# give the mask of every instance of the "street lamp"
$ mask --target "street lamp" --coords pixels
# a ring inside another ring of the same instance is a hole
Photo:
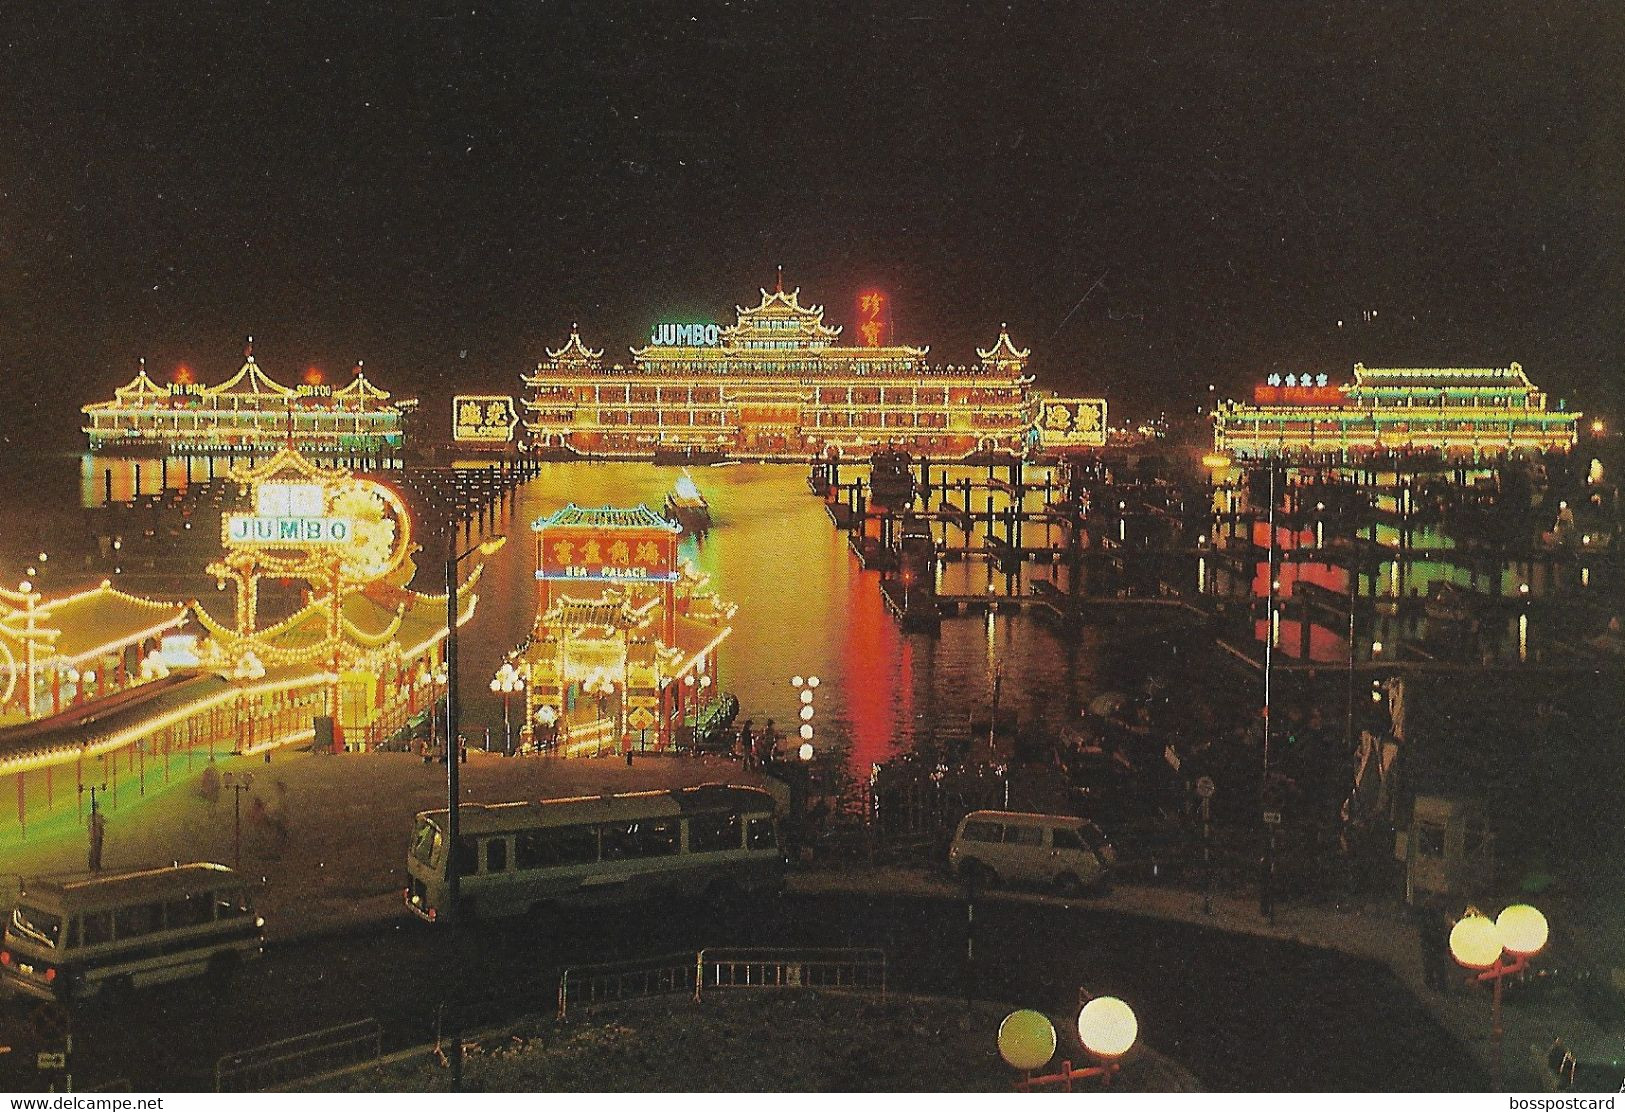
[[[1033,1076],[1033,1072],[1048,1064],[1056,1051],[1057,1041],[1053,1023],[1041,1013],[1027,1009],[1011,1013],[1000,1026],[998,1040],[1000,1053],[1007,1063],[1028,1075],[1015,1085],[1018,1091],[1028,1091],[1047,1086],[1059,1086],[1071,1093],[1074,1081],[1096,1078],[1105,1086],[1120,1069],[1121,1060],[1137,1041],[1138,1023],[1132,1008],[1118,997],[1103,996],[1088,999],[1080,1009],[1076,1023],[1081,1045],[1097,1061],[1094,1066],[1074,1067],[1070,1059],[1063,1060],[1055,1073]]]
[[[1548,936],[1548,924],[1543,914],[1532,906],[1519,904],[1506,907],[1494,921],[1472,909],[1452,927],[1449,939],[1450,954],[1458,964],[1476,972],[1475,981],[1492,983],[1492,1043],[1491,1062],[1493,1082],[1498,1092],[1503,1089],[1502,1056],[1503,1029],[1501,1016],[1502,986],[1505,977],[1526,970],[1530,958],[1544,949]]]
[[[490,682],[491,692],[502,694],[504,721],[505,755],[512,755],[512,729],[510,709],[510,699],[513,694],[523,690],[526,678],[513,666],[512,662],[504,662]]]

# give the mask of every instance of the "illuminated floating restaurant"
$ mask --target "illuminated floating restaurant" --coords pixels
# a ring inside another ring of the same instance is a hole
[[[1255,388],[1252,403],[1226,401],[1215,411],[1214,446],[1217,452],[1236,459],[1340,460],[1410,454],[1477,460],[1514,454],[1569,450],[1576,444],[1580,413],[1548,408],[1547,395],[1532,384],[1516,361],[1505,368],[1378,369],[1355,364],[1353,384],[1329,385],[1326,375],[1271,375],[1265,385]]]
[[[570,450],[585,456],[641,458],[674,453],[768,459],[805,459],[813,455],[869,456],[879,447],[900,448],[920,456],[953,460],[981,452],[1019,452],[1033,425],[1036,400],[1026,367],[1030,351],[1016,348],[1006,331],[970,365],[929,364],[928,349],[891,341],[885,294],[869,293],[859,299],[861,345],[842,343],[842,328],[825,323],[823,306],[801,304],[799,288],[785,292],[781,283],[752,308],[737,307],[735,324],[658,324],[645,346],[631,348],[631,365],[605,361],[603,351],[588,347],[577,332],[522,379],[527,391],[524,426],[533,450]]]
[[[229,380],[213,386],[197,383],[183,367],[171,382],[162,385],[149,377],[143,359],[135,379],[115,389],[113,399],[83,406],[84,430],[93,452],[111,455],[196,455],[236,453],[271,453],[290,445],[308,454],[383,455],[397,453],[403,445],[403,415],[417,405],[415,399],[391,401],[391,395],[370,382],[358,362],[348,383],[338,388],[325,383],[313,368],[296,387],[277,382],[255,361],[250,344],[241,368]]]

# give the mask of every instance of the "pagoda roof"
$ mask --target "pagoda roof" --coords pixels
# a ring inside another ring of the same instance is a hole
[[[49,648],[49,655],[75,665],[153,636],[185,622],[186,608],[180,604],[146,599],[120,591],[104,580],[99,586],[64,597],[36,603],[32,612],[35,641]],[[28,614],[21,595],[8,591],[0,593],[0,625],[5,633],[20,640],[27,636]]]
[[[595,351],[587,347],[581,340],[577,325],[572,325],[569,340],[558,350],[544,348],[548,357],[553,360],[566,361],[595,362],[603,357],[603,350]]]
[[[723,334],[732,338],[754,335],[759,330],[753,325],[756,318],[781,320],[796,319],[802,324],[801,335],[830,340],[837,338],[843,330],[838,326],[827,326],[823,320],[825,309],[822,305],[802,306],[799,301],[799,286],[787,292],[780,286],[772,292],[760,288],[761,300],[757,306],[749,309],[736,305],[737,324],[720,329]],[[765,334],[760,338],[783,339],[783,335],[762,330]]]
[[[350,383],[333,391],[333,398],[348,400],[364,400],[383,401],[390,397],[389,393],[373,385],[366,377],[359,360],[354,369],[354,377]]]
[[[586,526],[617,529],[655,529],[676,533],[681,531],[681,526],[669,520],[642,503],[630,508],[605,506],[597,508],[580,507],[571,502],[550,515],[538,519],[532,526],[533,531],[539,532],[547,528],[563,526]]]
[[[114,392],[116,401],[125,404],[155,401],[169,398],[169,391],[156,383],[148,376],[145,366],[145,358],[139,360],[138,374],[125,386],[116,388]]]
[[[250,353],[236,374],[225,382],[213,387],[204,387],[202,393],[210,397],[228,396],[261,398],[268,397],[296,397],[297,391],[274,381],[257,364]]]
[[[412,656],[444,636],[446,621],[445,595],[424,594],[402,588],[380,591],[377,584],[344,592],[341,599],[339,626],[342,640],[352,653],[366,652],[393,643],[401,647],[402,656]],[[332,651],[326,640],[332,595],[313,596],[304,607],[272,626],[254,632],[253,640],[270,648],[264,663],[311,663]],[[478,564],[458,588],[458,625],[463,625],[472,618],[479,598],[474,592],[484,567]],[[228,622],[214,617],[199,600],[190,604],[200,623],[218,641],[232,645],[241,640]]]
[[[1405,389],[1409,390],[1468,389],[1491,389],[1530,391],[1535,389],[1518,362],[1514,362],[1505,368],[1368,368],[1357,362],[1354,367],[1355,381],[1349,388],[1352,392],[1364,389]]]
[[[984,361],[1026,360],[1030,355],[1030,349],[1016,349],[1009,337],[1007,324],[1001,324],[998,340],[989,350],[977,349],[977,355]]]

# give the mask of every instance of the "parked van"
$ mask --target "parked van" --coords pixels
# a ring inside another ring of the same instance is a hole
[[[220,864],[197,863],[144,869],[27,879],[0,941],[0,980],[16,992],[46,999],[77,999],[106,991],[119,995],[138,987],[206,974],[217,989],[225,987],[241,962],[262,955],[264,920],[256,916],[243,879],[232,869]]]
[[[966,816],[958,826],[949,851],[950,865],[959,876],[982,885],[1014,884],[1051,887],[1065,894],[1078,894],[1087,889],[1104,889],[1117,856],[1100,829],[1088,820],[1069,816],[978,810]]]

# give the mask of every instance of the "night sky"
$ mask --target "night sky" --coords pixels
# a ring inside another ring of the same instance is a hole
[[[784,265],[786,278],[851,330],[855,292],[873,284],[893,293],[898,338],[931,345],[933,359],[967,363],[1007,320],[1046,389],[1106,393],[1118,414],[1197,402],[1209,382],[1238,393],[1273,369],[1346,372],[1356,358],[1375,365],[1523,364],[1536,382],[1580,409],[1619,412],[1625,334],[1625,19],[1616,5],[1421,5],[1078,2],[1065,4],[533,3],[498,9],[473,0],[422,6],[92,3],[7,8],[0,38],[0,398],[12,443],[77,445],[77,405],[109,396],[143,353],[159,379],[183,361],[212,383],[234,371],[248,331],[266,368],[288,382],[314,364],[340,379],[358,356],[386,389],[436,398],[455,388],[506,389],[578,320],[587,340],[619,357],[659,319],[725,321]]]

